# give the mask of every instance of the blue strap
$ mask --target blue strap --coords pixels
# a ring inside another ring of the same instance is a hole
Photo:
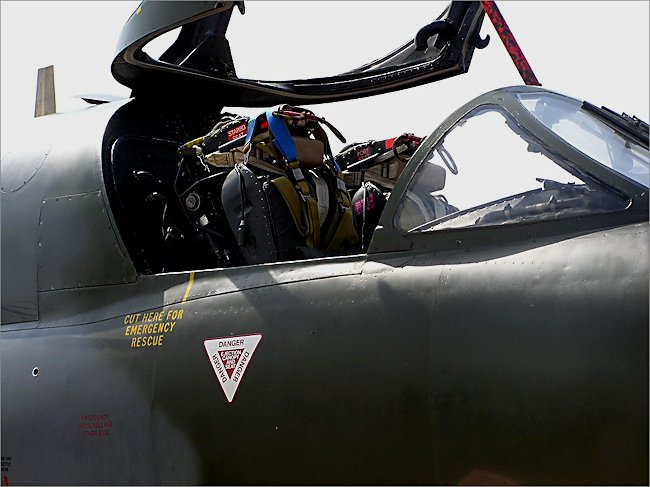
[[[330,148],[328,146],[327,150],[327,154],[330,159],[331,163],[331,165],[335,170],[338,174],[341,170],[340,167],[336,161],[335,158],[332,153]]]
[[[249,121],[247,129],[247,134],[245,140],[245,144],[249,143],[253,136],[253,133],[255,129],[256,125],[256,118],[253,118],[249,120]]]
[[[284,120],[274,116],[272,108],[266,112],[267,121],[269,125],[269,129],[274,137],[274,145],[284,157],[289,164],[297,159],[297,154],[295,146]]]

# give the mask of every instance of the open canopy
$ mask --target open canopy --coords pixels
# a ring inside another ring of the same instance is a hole
[[[484,13],[479,2],[452,2],[437,19],[417,31],[406,43],[384,56],[348,72],[319,78],[269,81],[239,78],[236,73],[237,60],[233,59],[226,33],[234,8],[244,13],[243,2],[167,1],[143,1],[125,24],[118,41],[112,72],[117,81],[133,89],[133,96],[163,96],[167,98],[201,97],[224,105],[237,106],[268,106],[285,102],[299,104],[332,102],[384,93],[444,79],[467,71],[475,48],[485,43],[478,37]],[[170,47],[155,59],[144,51],[146,45],[163,34],[179,27],[179,35]],[[292,50],[287,48],[285,52],[273,53],[287,62]]]

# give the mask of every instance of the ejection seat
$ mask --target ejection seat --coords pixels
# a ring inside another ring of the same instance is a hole
[[[306,237],[302,235],[298,227],[301,209],[301,202],[290,181],[285,175],[262,181],[250,167],[256,167],[255,157],[250,156],[248,165],[237,164],[224,181],[221,196],[227,219],[232,231],[237,238],[239,247],[244,260],[247,265],[328,255],[325,250],[307,247]],[[331,203],[337,200],[330,195],[331,191],[324,179],[311,170],[324,163],[324,144],[319,140],[293,136],[293,140],[295,144],[301,169],[312,189],[317,201],[320,227],[324,228],[333,209]]]

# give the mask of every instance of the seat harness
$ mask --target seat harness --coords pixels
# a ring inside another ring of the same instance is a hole
[[[358,237],[354,226],[350,198],[341,171],[332,154],[326,134],[320,123],[329,127],[337,137],[342,138],[339,132],[323,119],[304,109],[283,105],[270,110],[249,121],[244,148],[245,164],[252,156],[253,147],[284,165],[285,175],[271,181],[278,189],[290,210],[293,219],[300,233],[305,238],[307,247],[335,250],[358,244]],[[327,226],[320,228],[325,223],[320,221],[317,198],[312,187],[305,177],[304,171],[321,167],[321,173],[332,185],[337,202]],[[324,156],[321,161],[312,161],[300,160],[296,142],[299,138],[310,146],[314,140],[322,143],[324,150]],[[288,123],[299,131],[313,132],[314,139],[293,136],[289,130]]]

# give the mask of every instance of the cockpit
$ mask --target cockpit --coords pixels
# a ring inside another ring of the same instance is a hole
[[[156,141],[117,143],[113,152],[113,179],[122,181],[117,186],[137,188],[129,193],[129,221],[137,214],[139,220],[130,224],[135,238],[129,240],[131,255],[143,256],[140,272],[152,273],[319,258],[363,253],[373,248],[372,240],[376,228],[402,236],[447,230],[518,225],[622,211],[630,206],[631,195],[648,188],[648,151],[643,122],[597,109],[565,96],[539,89],[513,88],[497,95],[489,94],[460,110],[426,139],[409,134],[391,139],[348,145],[337,155],[331,153],[325,127],[331,137],[339,135],[333,125],[304,108],[286,106],[264,111],[255,119],[226,113],[208,134],[166,150],[170,160],[160,165],[152,154],[141,154],[136,161],[149,160],[144,167],[137,164],[133,153],[157,146]]]
[[[399,176],[422,139],[410,133],[384,140],[349,144],[335,156],[331,150],[328,135],[344,139],[332,124],[304,108],[284,105],[263,112],[255,119],[225,112],[208,133],[174,147],[172,142],[114,134],[106,179],[113,182],[116,191],[109,193],[117,220],[125,242],[142,274],[235,266],[356,254],[366,251],[386,200]]]

